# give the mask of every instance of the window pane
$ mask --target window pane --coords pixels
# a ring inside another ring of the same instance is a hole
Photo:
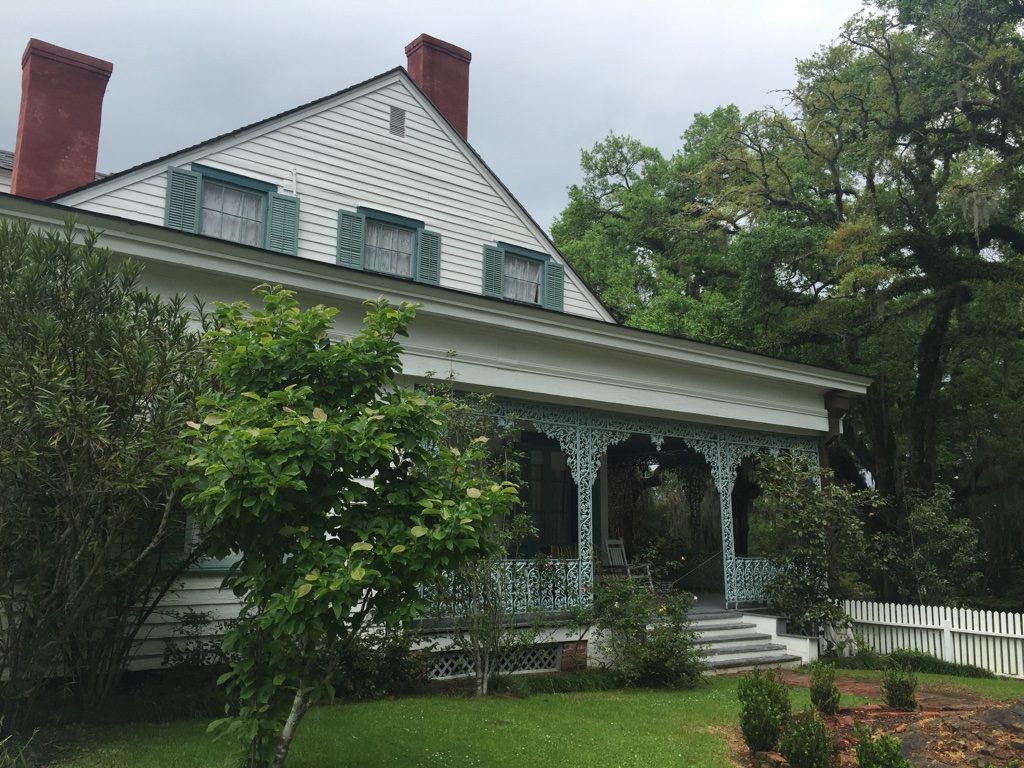
[[[224,190],[223,212],[236,216],[241,215],[242,203],[243,195],[241,191],[235,188],[225,187]]]
[[[264,206],[265,195],[204,178],[203,187],[200,233],[255,246],[262,246]]]
[[[365,245],[365,267],[370,270],[406,277],[412,277],[412,260],[415,235],[414,230],[374,221],[367,221]]]
[[[537,260],[506,253],[504,259],[504,296],[509,299],[531,303],[540,303],[540,285],[543,264]]]

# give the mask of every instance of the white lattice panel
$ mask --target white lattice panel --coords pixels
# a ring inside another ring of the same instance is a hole
[[[561,652],[561,644],[542,644],[529,647],[522,651],[502,658],[499,663],[499,674],[504,675],[522,673],[556,671],[560,670]],[[475,672],[475,663],[467,652],[459,651],[443,651],[432,654],[430,673],[431,679],[445,679],[472,676]]]

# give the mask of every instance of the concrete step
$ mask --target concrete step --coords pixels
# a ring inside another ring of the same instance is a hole
[[[726,625],[733,625],[741,623],[745,623],[744,618],[738,614],[714,614],[712,615],[692,615],[689,617],[690,621],[690,626],[694,628],[715,628]]]
[[[691,622],[698,622],[708,620],[730,619],[735,620],[741,620],[742,615],[741,612],[721,610],[719,611],[690,611],[688,615]]]
[[[751,658],[739,657],[718,657],[705,660],[704,665],[706,672],[710,674],[721,674],[748,671],[759,668],[795,668],[800,666],[801,661],[799,657],[787,654],[777,653],[771,653]]]
[[[703,638],[699,636],[695,638],[694,644],[698,646],[718,646],[723,644],[740,643],[768,642],[772,639],[772,635],[761,633],[737,632],[738,633],[724,635],[720,637],[707,638]]]
[[[786,645],[767,642],[760,643],[744,644],[731,644],[703,649],[705,656],[711,656],[722,657],[727,656],[738,657],[745,654],[757,654],[764,655],[779,651],[786,651]]]
[[[756,628],[756,624],[741,622],[739,623],[732,623],[710,624],[706,625],[698,624],[692,624],[690,628],[700,639],[708,640],[715,639],[739,633],[747,633]]]

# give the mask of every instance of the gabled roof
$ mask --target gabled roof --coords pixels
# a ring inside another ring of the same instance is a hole
[[[170,164],[177,157],[234,137],[240,137],[265,125],[271,124],[319,105],[328,103],[393,76],[398,75],[420,95],[432,113],[450,129],[451,138],[466,150],[481,166],[486,174],[509,198],[513,204],[542,238],[556,253],[560,253],[548,234],[482,157],[441,112],[402,66],[398,66],[389,70],[343,89],[268,117],[134,166],[121,171],[105,175],[88,184],[64,192],[51,198],[51,202],[59,202],[79,193],[114,182],[121,178],[148,168],[157,168]],[[590,297],[606,315],[606,321],[615,323],[612,312],[601,300],[597,293],[573,268],[566,258],[561,256],[565,266],[586,290]]]

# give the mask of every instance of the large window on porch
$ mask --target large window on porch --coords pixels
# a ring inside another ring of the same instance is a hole
[[[527,511],[530,515],[538,535],[526,541],[519,549],[518,557],[531,557],[542,555],[559,559],[576,559],[578,555],[578,515],[577,508],[578,492],[567,463],[566,457],[556,441],[536,433],[523,432],[520,445],[523,458],[523,485],[521,493]]]

